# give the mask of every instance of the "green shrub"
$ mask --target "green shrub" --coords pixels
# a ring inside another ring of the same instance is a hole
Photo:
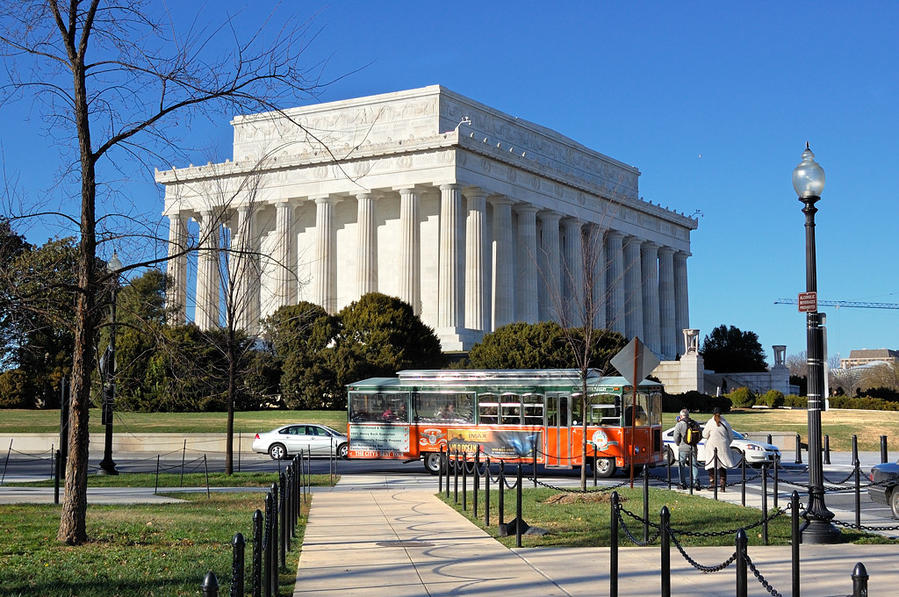
[[[801,408],[807,408],[807,398],[803,396],[799,396],[794,394],[790,394],[784,397],[784,405],[787,406]]]
[[[750,408],[756,403],[756,397],[748,387],[740,387],[727,394],[727,397],[731,400],[733,407],[744,408]]]
[[[771,389],[759,398],[759,402],[765,404],[771,408],[777,408],[784,405],[785,401],[785,397],[783,393],[777,390]]]
[[[870,410],[893,411],[899,411],[899,403],[877,398],[864,397],[856,398],[845,396],[834,396],[830,398],[830,408],[836,408]]]
[[[29,406],[31,392],[30,392],[28,376],[25,372],[19,369],[11,369],[0,374],[0,408],[25,408]]]
[[[681,394],[663,394],[663,412],[679,412],[682,408],[686,408],[693,412],[710,412],[716,407],[720,408],[722,412],[729,412],[731,408],[731,402],[726,396],[715,397],[695,391],[691,391]]]

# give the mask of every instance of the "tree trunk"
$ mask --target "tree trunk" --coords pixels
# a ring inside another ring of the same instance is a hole
[[[237,369],[236,365],[237,355],[234,326],[229,324],[228,335],[228,378],[227,401],[226,457],[225,470],[226,475],[233,475],[233,442],[234,420],[234,410],[236,387],[236,381]]]

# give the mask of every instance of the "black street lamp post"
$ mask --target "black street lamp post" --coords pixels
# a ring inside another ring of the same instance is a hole
[[[107,265],[109,271],[113,276],[111,295],[111,326],[110,341],[101,366],[104,380],[102,395],[102,422],[105,426],[104,449],[104,459],[99,463],[101,474],[110,475],[117,475],[116,465],[112,458],[113,416],[115,393],[116,355],[116,306],[119,281],[119,272],[122,267],[122,263],[114,252]]]
[[[840,540],[840,531],[830,522],[834,516],[825,505],[823,482],[822,438],[821,415],[825,399],[824,393],[823,314],[819,313],[816,306],[814,312],[807,312],[808,420],[809,488],[809,501],[801,531],[802,541],[810,544],[834,543]],[[792,179],[794,188],[804,206],[806,239],[806,291],[817,293],[815,224],[816,204],[824,187],[825,177],[823,169],[816,162],[808,144],[802,155],[802,161],[793,171]]]

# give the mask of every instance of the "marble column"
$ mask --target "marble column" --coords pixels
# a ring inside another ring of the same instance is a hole
[[[399,298],[411,305],[416,316],[421,314],[420,284],[420,199],[418,193],[412,188],[400,189],[400,263],[398,268],[399,282]]]
[[[195,317],[195,323],[200,329],[207,330],[219,326],[221,276],[219,266],[220,221],[215,212],[211,210],[206,210],[200,216],[200,228],[199,249],[197,271],[197,291]]]
[[[514,208],[518,217],[517,230],[516,275],[515,284],[515,320],[530,323],[535,323],[539,320],[538,283],[537,260],[538,254],[537,243],[536,220],[537,207],[529,205],[519,205]]]
[[[493,207],[493,286],[492,290],[493,304],[493,325],[488,329],[493,330],[515,321],[515,289],[513,239],[511,203],[506,197],[496,196],[490,199]]]
[[[230,261],[232,265],[231,279],[234,285],[234,308],[237,327],[252,334],[258,332],[259,316],[259,279],[258,256],[256,247],[255,212],[252,205],[242,205],[237,208],[231,236],[232,257]]]
[[[455,184],[440,185],[441,192],[438,278],[438,327],[456,329],[462,326],[464,321],[464,305],[460,299],[461,290],[460,243],[459,217],[461,210],[462,196],[459,186]]]
[[[168,319],[170,324],[183,324],[186,320],[185,308],[187,296],[187,245],[188,239],[187,218],[180,212],[168,214],[169,222],[168,260],[167,264],[168,284],[166,291],[166,304],[168,311]]]
[[[641,286],[642,280],[640,247],[642,243],[641,239],[634,236],[628,236],[624,242],[624,268],[625,304],[625,334],[628,339],[638,336],[645,342],[643,326],[643,315],[642,292]]]
[[[562,216],[558,213],[546,211],[538,214],[541,220],[542,232],[541,252],[543,259],[541,284],[542,288],[540,311],[541,320],[547,320],[560,321],[560,315],[558,311],[562,301],[559,222]]]
[[[314,277],[315,281],[315,292],[314,297],[315,303],[319,305],[332,315],[336,309],[336,304],[334,288],[335,282],[335,247],[336,241],[335,228],[334,207],[337,201],[336,197],[324,196],[315,198],[316,208],[316,244]]]
[[[294,264],[292,259],[294,242],[293,235],[293,204],[286,201],[276,203],[275,231],[277,236],[277,241],[274,258],[275,276],[275,303],[276,307],[294,304]]]
[[[584,310],[584,266],[583,243],[581,228],[582,222],[575,218],[566,218],[562,220],[564,240],[564,265],[562,269],[562,278],[560,287],[563,291],[562,299],[563,315],[563,323],[566,327],[583,326]]]
[[[608,268],[606,277],[608,293],[607,324],[609,328],[626,336],[625,315],[625,296],[623,242],[624,235],[616,230],[609,230],[606,234],[606,249],[608,260]]]
[[[689,328],[688,282],[686,261],[689,254],[682,251],[677,251],[674,256],[674,283],[675,305],[675,321],[676,329],[681,330]]]
[[[642,295],[643,314],[644,342],[657,355],[661,353],[659,319],[660,315],[659,306],[658,245],[651,241],[642,242],[641,251]]]
[[[592,286],[592,302],[590,310],[594,316],[593,324],[596,329],[607,329],[607,304],[609,300],[606,277],[608,268],[608,261],[605,249],[604,232],[599,226],[592,224],[588,227],[586,238],[586,254],[589,258],[585,261],[587,269],[585,273],[586,279],[585,289]]]
[[[659,249],[659,292],[660,314],[661,351],[663,359],[672,360],[676,358],[678,334],[675,323],[675,303],[673,261],[674,249],[664,246]]]
[[[378,275],[377,258],[377,234],[374,215],[374,196],[368,192],[356,194],[357,202],[357,286],[356,290],[358,296],[377,291],[378,285],[377,279]]]
[[[467,193],[465,280],[465,327],[471,329],[482,331],[488,329],[488,293],[484,278],[486,270],[487,260],[484,237],[486,222],[486,193],[479,189],[475,189]]]

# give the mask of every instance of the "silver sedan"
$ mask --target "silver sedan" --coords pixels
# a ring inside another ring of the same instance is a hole
[[[280,427],[270,431],[256,434],[252,446],[253,451],[257,453],[268,453],[272,459],[283,459],[302,452],[317,456],[335,455],[340,458],[346,458],[348,447],[348,441],[346,435],[334,429],[324,425],[303,423],[295,423]]]

